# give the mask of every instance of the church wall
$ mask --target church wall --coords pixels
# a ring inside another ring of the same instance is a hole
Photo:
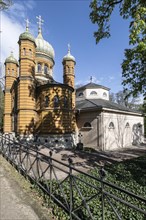
[[[77,135],[81,134],[81,138],[77,137],[77,142],[81,141],[84,145],[84,147],[89,147],[94,148],[98,150],[113,150],[118,148],[118,149],[132,146],[132,144],[135,145],[142,143],[143,139],[144,128],[143,123],[143,118],[142,116],[134,115],[130,115],[127,113],[119,113],[91,111],[91,110],[88,112],[83,112],[77,113],[77,126],[78,130]],[[86,122],[90,123],[92,127],[85,127]]]
[[[35,95],[35,93],[33,81],[29,80],[20,80],[18,86],[18,101],[17,106],[18,104],[18,133],[28,134],[31,133],[34,128],[34,123],[35,125],[37,115],[36,112]]]
[[[12,98],[11,89],[13,84],[16,79],[18,72],[17,74],[18,66],[18,65],[14,63],[8,63],[10,62],[4,64],[6,65],[5,68],[5,91],[4,108],[4,132],[12,132],[12,116],[11,118],[12,114]]]
[[[34,133],[35,124],[37,119],[36,109],[35,90],[34,76],[35,72],[35,47],[35,43],[29,40],[25,40],[21,39],[18,43],[19,43],[20,62],[19,71],[18,92],[18,99],[17,106],[18,110],[17,129],[17,133],[21,135],[20,136],[32,134]]]
[[[42,93],[40,90],[38,97],[37,98],[37,109],[39,117],[39,121],[37,123],[37,132],[44,135],[47,134],[60,134],[71,133],[75,130],[74,113],[72,109],[72,98],[71,100],[72,92],[68,88],[56,86],[54,86],[47,88],[43,88],[43,89]],[[54,98],[56,95],[59,99],[58,106],[54,107]],[[46,95],[49,98],[48,103],[47,107],[46,105],[45,100]],[[64,106],[64,100],[65,96],[67,99],[67,106]]]
[[[101,88],[95,89],[97,88],[92,88],[94,89],[86,89],[85,92],[85,97],[89,99],[95,98],[96,99],[101,98],[107,100],[109,100],[109,91],[106,90]],[[94,91],[98,94],[89,94]],[[104,95],[105,92],[106,95]]]
[[[104,140],[102,148],[104,149],[102,150],[112,150],[118,148],[122,148],[131,146],[133,144],[138,145],[136,144],[140,144],[143,140],[143,117],[134,115],[123,114],[113,113],[103,113],[103,136],[104,134],[103,140]],[[142,124],[142,128],[141,126]]]
[[[81,134],[81,141],[84,145],[84,147],[88,147],[95,148],[99,150],[101,148],[100,137],[100,121],[101,119],[100,112],[95,112],[97,111],[91,112],[91,110],[89,114],[89,112],[81,112],[77,113],[77,121],[78,135]],[[86,127],[86,123],[90,123],[91,127]],[[80,139],[78,136],[78,141],[79,143]]]
[[[35,63],[36,61],[35,72],[38,73],[37,63],[38,64],[39,62],[42,66],[42,69],[40,73],[45,75],[44,72],[44,65],[47,64],[48,66],[49,73],[50,73],[50,69],[51,70],[51,72],[54,65],[54,63],[51,58],[50,60],[48,57],[44,58],[46,57],[42,55],[42,58],[39,54],[38,57],[36,53]],[[52,71],[51,74],[52,76]]]

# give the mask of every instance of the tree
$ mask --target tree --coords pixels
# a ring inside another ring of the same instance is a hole
[[[119,12],[123,19],[130,19],[129,28],[129,33],[130,31],[129,40],[129,44],[133,46],[129,49],[125,49],[125,58],[122,64],[122,73],[123,81],[122,83],[125,89],[129,91],[128,96],[132,95],[136,96],[139,94],[143,94],[145,101],[146,99],[146,0],[93,0],[90,5],[92,10],[90,14],[90,18],[93,24],[97,24],[98,31],[94,32],[94,36],[97,44],[101,39],[110,37],[110,18],[115,7],[119,5]]]
[[[12,4],[12,0],[0,0],[0,10],[4,10],[9,8]]]
[[[110,101],[114,102],[120,105],[122,105],[130,109],[139,110],[143,111],[142,110],[141,108],[142,104],[140,104],[140,98],[138,97],[134,98],[136,97],[130,96],[132,97],[128,96],[127,98],[127,92],[128,94],[130,93],[126,91],[126,92],[124,91],[120,91],[116,93],[111,93],[110,96]]]

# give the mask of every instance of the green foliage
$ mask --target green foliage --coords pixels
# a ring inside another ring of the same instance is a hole
[[[13,4],[11,0],[0,0],[0,10],[6,10],[7,9]]]
[[[122,64],[122,69],[123,85],[126,90],[130,91],[129,95],[135,96],[140,93],[144,95],[144,99],[146,99],[146,1],[144,0],[93,0],[90,5],[91,9],[90,18],[93,24],[97,24],[97,30],[94,34],[95,39],[97,44],[101,39],[110,37],[110,19],[113,11],[118,4],[119,8],[119,12],[123,19],[129,19],[129,44],[133,46],[133,48],[127,49],[125,51],[125,58]]]
[[[69,177],[63,182],[54,180],[52,184],[52,189],[53,195],[59,199],[64,205],[70,204],[70,193],[72,192],[73,198],[74,210],[79,206],[81,206],[75,213],[82,219],[86,220],[90,219],[90,217],[86,207],[86,204],[82,201],[88,201],[87,203],[90,208],[90,210],[93,215],[95,219],[101,219],[102,213],[102,206],[101,188],[101,183],[82,174],[77,176],[78,178],[69,179]],[[145,156],[130,160],[105,166],[106,174],[106,181],[113,183],[119,186],[124,189],[128,190],[138,195],[146,198],[146,154]],[[116,220],[117,218],[113,211],[112,207],[108,203],[109,199],[117,210],[123,220],[131,219],[132,220],[144,220],[145,218],[141,213],[117,201],[113,198],[104,196],[104,206],[105,220],[110,220],[108,219]],[[133,198],[122,192],[108,186],[104,186],[104,190],[123,200],[139,207],[144,210],[145,208],[145,204]],[[54,214],[58,220],[69,220],[70,218],[68,214],[59,206],[52,201],[46,196],[46,200],[49,206],[51,205]],[[100,179],[99,173],[97,167],[89,172],[92,175]],[[43,181],[44,187],[48,188],[50,181]],[[70,184],[72,181],[72,191],[70,189]],[[87,184],[93,184],[93,187]],[[96,186],[99,190],[94,189]],[[91,195],[94,197],[90,200]]]

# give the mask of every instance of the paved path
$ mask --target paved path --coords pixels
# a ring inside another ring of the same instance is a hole
[[[32,201],[32,199],[28,196],[24,190],[18,183],[14,178],[12,174],[11,168],[9,164],[5,161],[5,159],[0,156],[0,220],[34,220],[47,219],[36,213],[37,207],[33,208]],[[15,172],[14,170],[13,168],[13,172]]]

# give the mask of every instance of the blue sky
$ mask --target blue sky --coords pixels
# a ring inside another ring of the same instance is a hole
[[[1,52],[1,58],[3,63],[5,58],[9,56],[11,50],[13,50],[16,58],[18,57],[18,46],[17,44],[20,33],[25,32],[25,19],[27,18],[31,21],[30,28],[30,32],[37,38],[37,21],[36,16],[41,15],[44,21],[44,24],[42,28],[43,37],[52,45],[55,51],[55,58],[54,77],[56,81],[62,82],[63,76],[62,58],[67,54],[67,44],[70,43],[71,47],[71,54],[75,57],[76,61],[75,73],[76,75],[75,80],[76,84],[87,84],[90,80],[90,76],[92,76],[94,82],[111,88],[111,92],[117,92],[122,89],[121,83],[122,81],[122,76],[121,64],[124,57],[124,49],[128,47],[128,21],[124,20],[118,15],[118,11],[115,11],[112,17],[111,24],[111,38],[102,40],[97,46],[93,34],[97,26],[92,24],[89,18],[90,10],[89,5],[91,1],[89,0],[50,0],[42,1],[37,0],[35,1],[14,1],[14,4],[8,11],[2,12],[1,19],[1,41],[2,45]]]

